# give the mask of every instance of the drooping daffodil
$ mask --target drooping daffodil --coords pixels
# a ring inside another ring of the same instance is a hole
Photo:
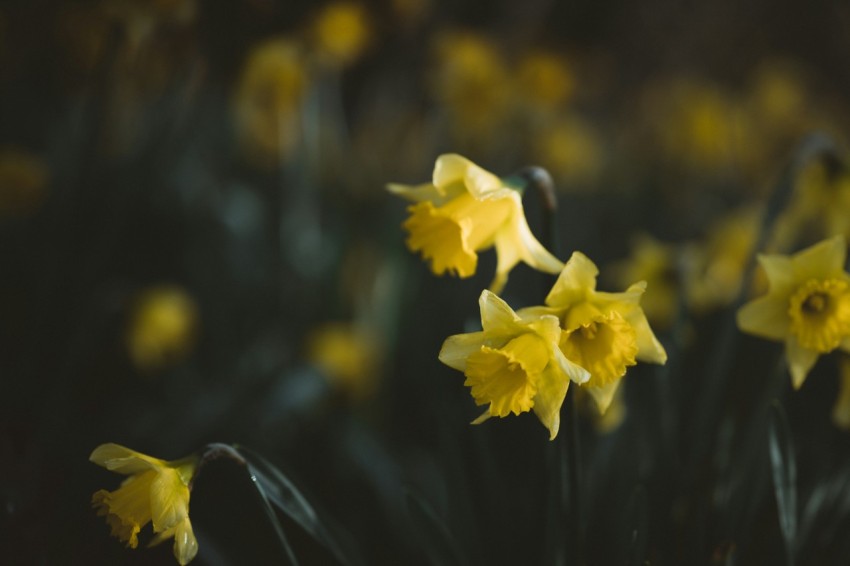
[[[759,255],[758,260],[768,279],[768,293],[751,301],[741,307],[737,314],[738,327],[743,331],[760,337],[785,343],[785,355],[794,388],[799,390],[820,355],[839,349],[850,352],[850,276],[843,270],[846,254],[846,242],[843,236],[836,236],[816,244],[793,255]]]
[[[415,203],[409,207],[410,217],[402,224],[408,233],[407,246],[412,252],[420,251],[424,258],[431,261],[431,269],[438,276],[446,272],[464,278],[472,276],[476,270],[479,251],[495,246],[497,255],[496,275],[489,289],[498,294],[504,287],[510,270],[521,261],[543,272],[558,273],[564,264],[546,250],[531,232],[524,214],[520,193],[514,188],[507,186],[501,179],[457,154],[444,154],[437,159],[431,183],[414,186],[388,184],[389,191]]]
[[[91,461],[111,471],[129,476],[116,491],[99,490],[92,495],[92,505],[98,509],[98,515],[105,515],[112,534],[123,541],[131,548],[138,547],[138,533],[150,521],[156,535],[150,544],[155,545],[174,537],[174,556],[181,565],[187,564],[197,555],[198,547],[189,518],[190,483],[197,469],[198,459],[193,456],[172,462],[165,461],[145,455],[116,444],[109,443],[98,446],[89,457]]]
[[[525,320],[532,320],[547,315],[555,316],[561,324],[560,349],[564,356],[589,372],[591,378],[582,386],[594,399],[601,413],[606,411],[628,367],[640,361],[664,364],[667,358],[665,350],[655,336],[640,305],[640,300],[646,288],[644,281],[632,284],[625,292],[617,293],[596,291],[597,266],[581,252],[574,252],[545,300],[545,306],[531,307],[519,310],[517,314]]]
[[[477,405],[488,405],[488,410],[472,422],[477,425],[493,416],[503,417],[533,410],[543,425],[550,431],[550,439],[556,438],[560,423],[560,409],[571,381],[581,384],[590,377],[587,371],[566,358],[558,347],[561,332],[557,317],[546,315],[524,319],[520,318],[506,302],[490,291],[484,290],[479,299],[483,331],[454,335],[445,340],[438,358],[445,364],[464,373],[472,395]]]

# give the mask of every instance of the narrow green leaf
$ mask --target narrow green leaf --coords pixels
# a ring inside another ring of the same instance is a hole
[[[406,494],[407,506],[414,524],[423,537],[424,548],[428,554],[432,564],[447,565],[462,565],[466,562],[461,558],[457,545],[448,528],[439,518],[431,506],[421,497],[408,490]]]
[[[771,402],[769,421],[769,446],[773,480],[780,525],[785,544],[788,564],[793,564],[794,560],[797,524],[796,466],[794,452],[787,420],[784,410],[778,402]]]
[[[328,550],[340,564],[348,566],[351,562],[342,551],[338,543],[310,503],[286,475],[260,455],[243,447],[238,447],[239,452],[246,458],[253,479],[268,501],[303,529]]]

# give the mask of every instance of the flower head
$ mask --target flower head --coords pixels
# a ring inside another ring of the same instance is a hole
[[[545,301],[546,306],[521,309],[518,313],[525,321],[550,314],[558,319],[562,328],[559,343],[560,349],[565,356],[589,372],[590,378],[585,385],[602,413],[606,411],[628,367],[636,364],[638,360],[662,364],[666,362],[666,352],[653,333],[639,302],[647,284],[642,281],[632,285],[623,293],[600,292],[596,290],[597,266],[580,252],[574,252]]]
[[[558,432],[560,421],[560,408],[566,395],[570,380],[581,383],[588,379],[588,373],[566,358],[559,349],[560,330],[557,318],[547,315],[523,320],[502,299],[486,289],[479,299],[483,331],[450,336],[444,343],[438,358],[445,364],[464,373],[472,395],[478,405],[488,405],[488,410],[472,423],[478,424],[492,416],[505,417],[512,413],[517,415],[533,409],[539,419],[550,432],[550,438],[554,439]]]
[[[116,491],[98,490],[92,497],[92,505],[98,509],[98,515],[106,516],[112,535],[124,541],[130,549],[138,547],[138,532],[150,521],[156,536],[150,545],[158,544],[174,536],[174,556],[181,565],[188,564],[197,554],[198,547],[188,515],[190,491],[189,485],[197,469],[197,459],[192,457],[172,462],[168,462],[145,455],[116,444],[109,443],[98,446],[91,455],[89,460],[112,471],[129,476]]]
[[[490,289],[497,294],[504,286],[510,271],[520,260],[541,271],[557,273],[564,265],[543,247],[530,231],[522,206],[520,194],[503,183],[499,178],[457,154],[445,154],[437,158],[432,183],[413,187],[390,183],[388,190],[415,203],[409,207],[410,216],[403,225],[409,234],[407,244],[411,251],[420,251],[425,259],[431,260],[432,271],[438,276],[446,272],[465,278],[474,274],[477,266],[477,251],[496,247],[497,261],[496,275]]]
[[[794,387],[800,388],[819,356],[839,348],[850,352],[850,276],[844,270],[846,243],[842,236],[836,236],[803,250],[792,256],[778,255],[760,255],[758,259],[767,276],[769,288],[767,294],[744,305],[737,313],[738,326],[742,331],[772,340],[785,342],[785,354]]]

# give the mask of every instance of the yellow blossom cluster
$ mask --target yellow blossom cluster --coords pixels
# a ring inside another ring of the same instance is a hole
[[[571,381],[586,388],[603,414],[608,408],[627,369],[639,361],[666,363],[666,352],[654,334],[639,303],[647,284],[638,281],[621,294],[596,291],[597,266],[583,254],[576,251],[565,265],[560,262],[535,239],[526,222],[520,194],[506,183],[461,156],[452,154],[439,156],[431,183],[413,187],[391,184],[388,190],[414,202],[404,226],[409,234],[407,245],[413,251],[421,251],[437,276],[447,272],[467,278],[475,273],[478,251],[495,246],[498,255],[496,279],[479,299],[482,331],[450,336],[443,345],[438,358],[448,366],[463,372],[476,404],[489,406],[486,412],[474,421],[475,425],[493,416],[503,417],[533,410],[554,440],[559,430],[561,407]],[[543,305],[514,310],[496,294],[503,289],[509,271],[520,261],[547,273],[561,273]]]

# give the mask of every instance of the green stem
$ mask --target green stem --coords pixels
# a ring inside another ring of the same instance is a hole
[[[567,516],[570,524],[566,525],[566,555],[570,557],[569,563],[578,566],[584,565],[584,543],[583,513],[581,501],[581,455],[575,386],[568,389],[565,401],[565,414],[562,422],[568,430],[561,432],[561,437],[555,444],[554,448],[551,484],[555,492],[556,508],[559,512],[558,525]],[[532,189],[538,197],[542,211],[542,242],[552,254],[558,256],[557,219],[557,197],[552,177],[544,168],[532,166],[523,169],[516,175],[522,182],[525,189]],[[557,550],[557,536],[561,533],[555,532],[556,539],[552,549]],[[556,551],[555,556],[564,556]],[[548,290],[549,282],[547,278],[546,285]]]

